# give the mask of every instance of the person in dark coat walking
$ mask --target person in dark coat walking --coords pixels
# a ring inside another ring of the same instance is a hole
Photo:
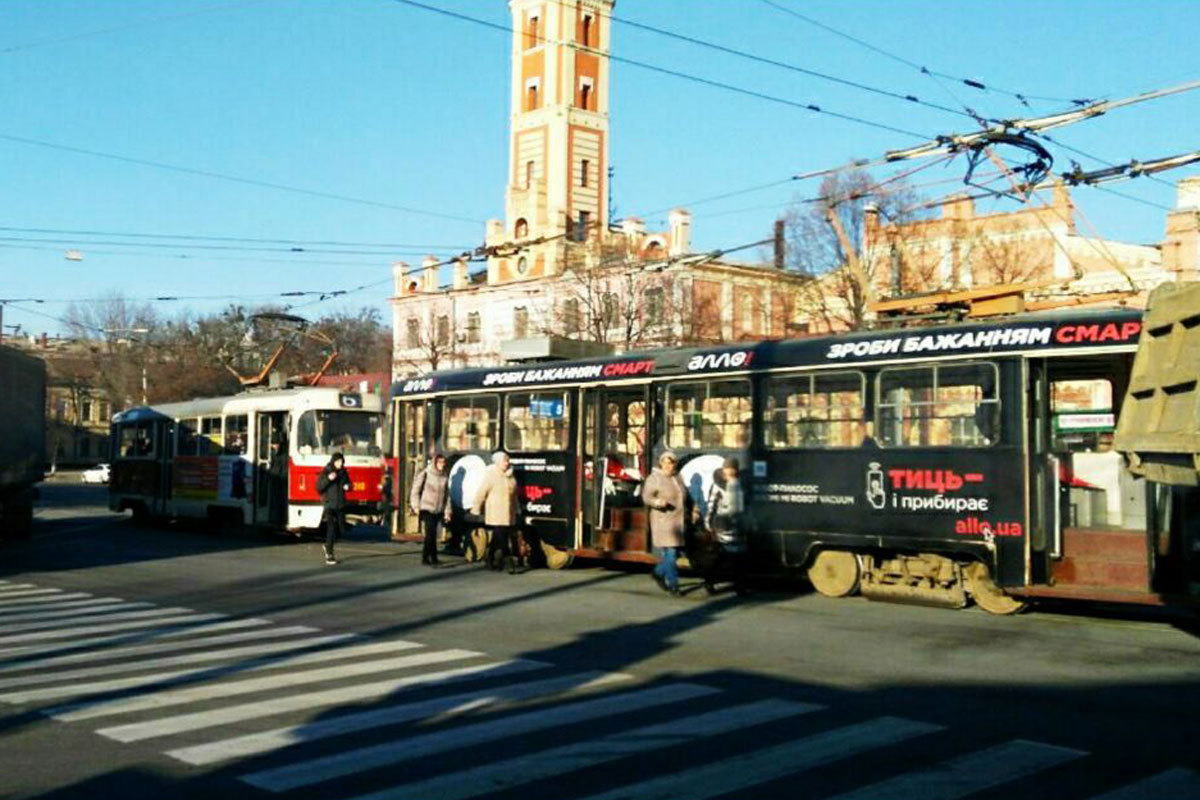
[[[727,458],[715,477],[707,499],[705,525],[715,540],[717,548],[716,556],[704,579],[704,587],[709,594],[715,593],[716,582],[723,577],[729,576],[738,595],[743,596],[747,593],[744,578],[744,564],[746,548],[744,491],[740,479],[739,462],[734,458]]]
[[[430,566],[438,566],[437,547],[439,530],[442,523],[450,524],[450,506],[448,500],[448,476],[446,470],[447,458],[440,453],[435,453],[431,464],[419,473],[414,481],[410,499],[410,508],[418,515],[424,538],[423,543],[422,564]]]
[[[323,520],[326,532],[324,551],[326,564],[331,565],[338,563],[334,555],[334,543],[345,534],[345,518],[346,494],[352,486],[348,472],[345,467],[343,454],[335,451],[317,482],[317,491],[321,495],[323,508]]]

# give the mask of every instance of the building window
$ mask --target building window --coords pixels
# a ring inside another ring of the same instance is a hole
[[[567,335],[578,335],[582,329],[582,317],[580,309],[580,301],[576,298],[569,298],[564,301],[563,310],[563,326]]]
[[[584,158],[581,162],[579,182],[581,187],[587,187],[589,183],[590,160]]]
[[[416,317],[410,317],[406,323],[406,345],[408,349],[415,349],[421,346],[420,327],[420,322]]]
[[[516,221],[514,228],[514,234],[517,239],[522,239],[528,236],[528,222],[523,218],[521,218]],[[529,162],[531,166],[533,162]]]
[[[470,312],[467,317],[467,343],[479,343],[481,340],[481,317],[479,312]]]
[[[528,334],[528,309],[522,306],[514,309],[513,324],[513,337],[517,339],[526,338]]]
[[[586,110],[591,110],[592,80],[585,78],[581,80],[579,95],[579,108]]]
[[[534,171],[535,165],[534,161],[530,160],[525,163],[525,188],[527,189],[531,188],[534,178]]]
[[[578,214],[573,239],[578,242],[586,242],[589,236],[590,216],[590,212],[581,210]]]
[[[81,401],[80,408],[80,423],[87,423],[92,421],[92,412],[93,408],[91,400],[85,399]]]
[[[539,88],[538,83],[535,78],[529,82],[526,87],[526,111],[536,110],[539,106]]]
[[[580,43],[586,46],[591,46],[591,37],[593,22],[593,17],[589,14],[585,14],[582,19],[581,30]]]
[[[654,287],[649,289],[644,293],[646,321],[647,325],[655,328],[661,326],[663,322],[665,309],[664,290],[660,287]]]
[[[439,347],[447,347],[450,343],[450,319],[448,315],[440,315],[437,319],[437,326],[436,330],[437,338],[437,343]]]
[[[612,293],[605,293],[602,298],[601,307],[603,327],[607,330],[616,326],[618,321],[618,302],[616,294]]]

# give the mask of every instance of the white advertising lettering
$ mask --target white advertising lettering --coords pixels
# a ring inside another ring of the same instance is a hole
[[[1022,347],[1047,345],[1051,343],[1052,327],[1035,327],[1007,328],[978,331],[941,333],[836,343],[831,345],[825,357],[830,360],[901,353],[924,353],[978,350],[1000,347]]]

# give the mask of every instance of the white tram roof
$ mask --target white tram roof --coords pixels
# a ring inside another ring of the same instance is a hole
[[[173,419],[269,411],[291,411],[312,409],[353,410],[381,413],[383,400],[376,394],[346,393],[335,387],[294,387],[285,389],[254,389],[234,395],[136,407],[114,415],[113,422],[119,423],[168,418]],[[348,406],[343,401],[344,395],[358,398],[358,406]]]

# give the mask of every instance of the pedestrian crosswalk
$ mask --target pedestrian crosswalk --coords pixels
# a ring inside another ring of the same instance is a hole
[[[691,678],[640,682],[631,674],[563,667],[529,658],[494,658],[477,650],[453,647],[438,649],[405,639],[331,633],[317,628],[41,586],[30,582],[0,581],[0,705],[85,728],[114,743],[144,746],[179,764],[230,773],[248,789],[282,797],[333,796],[366,800],[464,800],[552,785],[563,800],[700,800],[759,796],[763,786],[789,784],[782,796],[858,800],[897,797],[955,800],[1057,774],[1096,756],[1056,744],[1022,739],[955,737],[953,727],[892,715],[874,716],[792,697],[745,697],[738,691]],[[1132,800],[1143,796],[1200,800],[1200,772],[1165,764],[1126,784],[1068,796],[1067,800]],[[810,793],[803,776],[839,764],[863,764],[878,756],[877,764],[826,790],[819,781]],[[648,775],[644,765],[661,759],[664,767]]]

